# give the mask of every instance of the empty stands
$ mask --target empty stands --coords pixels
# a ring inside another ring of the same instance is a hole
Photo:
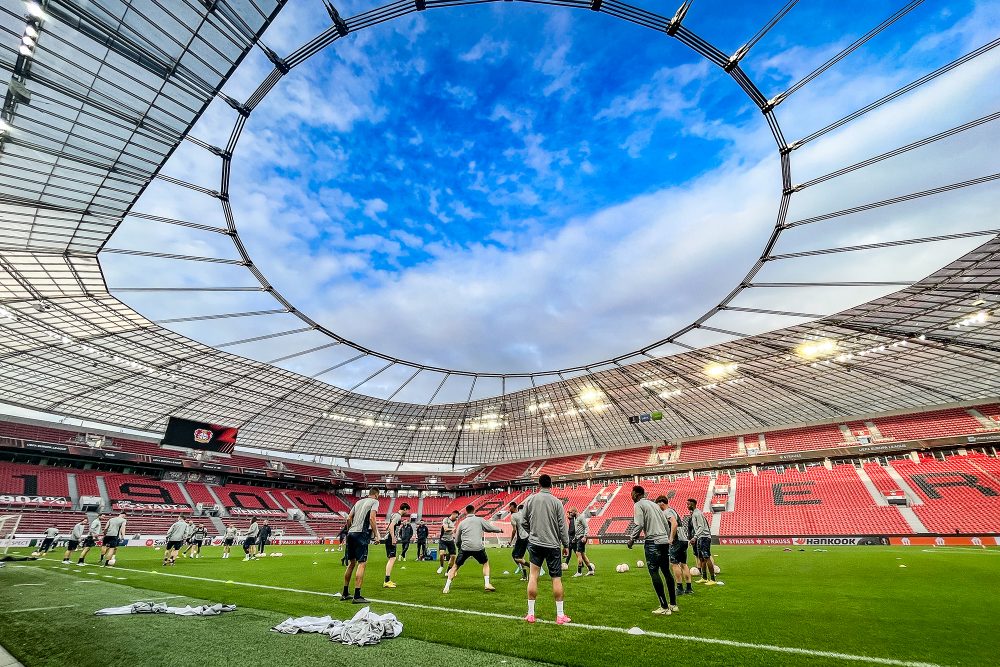
[[[607,452],[604,456],[599,468],[601,470],[614,470],[641,467],[649,464],[650,459],[652,455],[652,450],[651,446],[645,446],[641,447]]]
[[[918,464],[908,460],[891,462],[892,466],[924,503],[911,508],[929,532],[950,533],[1000,532],[1000,478],[974,459],[958,456],[942,461],[930,458],[922,458]]]
[[[4,504],[26,504],[56,506],[68,506],[69,491],[66,470],[59,468],[21,464],[0,463],[0,496],[10,496]],[[47,502],[39,498],[48,498]],[[62,503],[57,499],[66,499]],[[28,499],[40,499],[33,501]]]
[[[907,534],[912,531],[896,507],[877,506],[852,465],[841,465],[829,470],[821,466],[810,468],[805,472],[763,470],[756,476],[747,472],[737,477],[734,511],[722,514],[720,534],[746,536],[789,535]]]
[[[103,474],[107,494],[115,509],[151,510],[181,512],[188,511],[190,507],[181,492],[177,483],[162,481],[146,477],[131,475]]]

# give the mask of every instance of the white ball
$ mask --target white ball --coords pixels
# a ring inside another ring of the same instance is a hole
[[[714,572],[718,575],[721,571],[720,567],[717,565],[715,565],[714,568]]]
[[[116,558],[113,556],[112,558],[108,560],[108,565],[110,566],[114,566],[116,563]]]
[[[624,573],[629,571],[629,566],[623,563],[616,566],[616,571],[619,573]]]
[[[690,573],[694,576],[700,576],[701,573],[698,567],[691,567],[690,569]]]
[[[330,550],[329,548],[325,548],[324,551],[325,552],[329,552]]]
[[[641,568],[645,566],[645,564],[642,560],[638,560],[636,563],[636,567],[639,568]]]
[[[40,552],[36,551],[35,551],[31,553],[31,556],[36,558],[40,556]]]

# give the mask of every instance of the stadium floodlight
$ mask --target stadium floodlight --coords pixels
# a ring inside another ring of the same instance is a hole
[[[29,23],[25,28],[25,35],[34,39],[37,39],[39,33],[34,26]]]
[[[30,47],[26,45],[22,44],[19,49],[19,51],[23,56],[28,57],[32,57],[33,53]]]
[[[22,43],[30,48],[34,48],[35,42],[29,35],[25,34],[22,38]]]
[[[710,377],[716,379],[721,378],[736,372],[738,364],[734,362],[730,363],[712,362],[705,367],[705,374]]]
[[[837,342],[829,339],[806,341],[798,346],[795,351],[797,355],[805,359],[810,360],[832,355],[837,349]]]
[[[989,314],[985,311],[979,311],[963,318],[954,327],[959,327],[985,324],[989,318]]]
[[[7,122],[0,118],[0,136],[6,134],[10,131],[11,127]],[[3,312],[4,313],[8,312],[5,309]]]
[[[589,405],[599,403],[603,398],[603,393],[599,390],[593,387],[588,387],[579,394],[579,399],[584,403]]]
[[[44,19],[45,16],[41,6],[36,2],[30,1],[25,3],[28,14],[38,19]]]

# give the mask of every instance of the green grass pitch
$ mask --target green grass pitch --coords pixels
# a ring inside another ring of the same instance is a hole
[[[623,665],[833,665],[872,664],[996,665],[1000,659],[1000,549],[849,547],[785,552],[779,547],[715,547],[726,587],[695,586],[696,594],[679,598],[680,612],[668,618],[650,615],[656,604],[646,571],[635,567],[642,551],[613,545],[588,549],[597,565],[596,578],[566,578],[566,611],[573,625],[525,624],[525,589],[514,575],[508,549],[490,549],[495,594],[484,593],[480,567],[472,560],[463,567],[449,595],[442,595],[443,580],[432,563],[398,562],[393,578],[398,589],[382,589],[384,551],[374,546],[364,592],[376,612],[393,612],[405,623],[403,636],[370,648],[341,647],[319,636],[283,636],[267,630],[288,616],[327,615],[346,619],[358,609],[330,596],[341,588],[343,570],[337,552],[306,546],[278,548],[286,555],[249,562],[219,559],[221,549],[209,548],[201,560],[182,560],[173,568],[160,568],[161,552],[142,547],[121,549],[117,568],[62,567],[57,551],[41,561],[11,564],[0,570],[0,643],[25,665],[244,665],[246,654],[259,664],[394,665],[460,664],[466,666],[551,664],[596,667]],[[209,601],[236,603],[239,611],[216,618],[93,617],[95,609],[168,596],[172,605]],[[555,618],[548,579],[542,578],[537,611],[542,621]],[[630,628],[673,636],[631,635],[622,631]],[[632,571],[618,575],[615,564],[629,562]],[[698,639],[717,639],[734,643],[707,643]]]

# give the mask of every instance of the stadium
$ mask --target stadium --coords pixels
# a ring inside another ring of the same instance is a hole
[[[999,41],[998,3],[676,2],[601,0],[350,0],[0,0],[1,56],[9,75],[0,113],[0,666],[266,663],[560,665],[994,665],[1000,652],[1000,416]]]

